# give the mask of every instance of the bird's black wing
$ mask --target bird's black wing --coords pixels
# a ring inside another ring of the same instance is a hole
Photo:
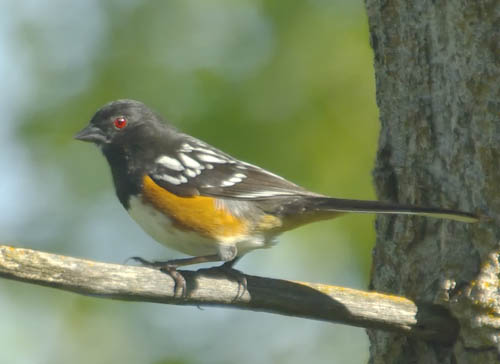
[[[316,195],[285,179],[261,168],[238,160],[207,144],[184,134],[184,139],[175,150],[157,156],[154,166],[149,175],[157,184],[180,196],[187,196],[202,195],[221,198],[254,200],[297,195]]]
[[[150,174],[151,178],[160,186],[180,196],[193,196],[200,195],[226,199],[249,200],[260,200],[262,208],[274,210],[278,208],[283,215],[288,212],[292,215],[309,213],[324,212],[338,213],[353,212],[396,214],[410,214],[452,219],[460,221],[471,222],[477,221],[477,217],[473,214],[455,210],[421,207],[373,201],[338,199],[320,195],[309,191],[283,178],[261,168],[238,160],[194,138],[189,137],[188,142],[181,143],[174,153],[162,154],[155,160],[154,169]],[[286,204],[280,205],[284,200]]]

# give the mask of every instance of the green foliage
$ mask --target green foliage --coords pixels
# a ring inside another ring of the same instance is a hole
[[[101,15],[104,29],[95,46],[86,54],[88,67],[74,71],[88,73],[88,83],[69,93],[64,89],[74,89],[67,68],[54,69],[51,64],[58,53],[72,50],[56,49],[54,54],[38,58],[33,72],[35,87],[34,101],[27,108],[19,128],[20,135],[30,148],[37,162],[63,164],[67,178],[77,175],[71,182],[80,193],[89,188],[89,182],[80,172],[92,170],[96,163],[103,171],[99,156],[87,146],[76,146],[67,154],[72,135],[86,123],[96,109],[106,102],[118,98],[136,98],[154,107],[171,122],[185,131],[201,138],[240,158],[263,166],[318,192],[344,197],[373,198],[370,173],[375,151],[377,125],[370,51],[364,15],[359,7],[340,2],[288,1],[286,7],[270,1],[212,2],[190,1],[150,1],[123,8],[117,3],[107,3]],[[351,229],[360,264],[366,268],[372,238],[370,224],[365,223],[366,229]],[[18,34],[24,34],[24,46],[36,55],[45,49],[40,31],[35,24],[24,24]],[[345,221],[349,228],[354,228],[364,218]],[[83,168],[76,169],[69,166],[76,157]]]
[[[25,10],[20,6],[10,9],[18,21],[13,37],[27,59],[25,64],[31,88],[30,97],[23,104],[16,128],[17,135],[28,151],[35,174],[59,175],[60,188],[50,192],[48,185],[43,194],[57,193],[59,204],[40,219],[53,228],[44,236],[55,242],[53,250],[103,259],[104,241],[91,248],[67,246],[71,236],[87,231],[79,240],[86,241],[94,237],[89,219],[85,228],[77,222],[88,218],[90,208],[112,194],[108,169],[98,150],[72,140],[72,135],[86,124],[97,108],[112,99],[131,98],[145,102],[182,130],[200,138],[239,158],[262,166],[317,192],[347,198],[374,198],[370,175],[375,153],[378,127],[371,53],[364,11],[360,2],[310,0],[281,2],[260,0],[174,1],[107,1],[88,6],[69,1],[60,8],[51,7],[35,16],[23,16]],[[346,276],[368,274],[370,251],[374,238],[371,216],[353,216],[315,225],[282,237],[282,245],[273,249],[273,253],[308,268],[320,267],[324,282],[341,284],[332,273],[338,265],[347,268]],[[63,212],[72,223],[58,225],[53,218]],[[266,251],[252,257],[252,263],[271,253]],[[281,362],[288,362],[291,354],[280,353]],[[88,307],[82,305],[80,314],[89,316]],[[184,360],[168,360],[155,363],[184,363]]]

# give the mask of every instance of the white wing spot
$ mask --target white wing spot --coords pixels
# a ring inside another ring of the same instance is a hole
[[[225,159],[223,159],[214,155],[202,154],[198,154],[198,158],[202,161],[208,163],[225,163],[228,161]]]
[[[188,181],[186,177],[182,175],[179,175],[178,177],[181,183],[186,183]]]
[[[234,183],[238,183],[242,182],[242,179],[238,177],[234,176],[232,177],[227,181]]]
[[[211,164],[208,163],[204,166],[208,169],[212,169],[215,167]]]
[[[241,179],[247,178],[248,177],[244,174],[240,173],[235,173],[233,177],[235,177]]]
[[[265,197],[269,197],[281,195],[290,195],[290,193],[289,192],[271,191],[258,191],[260,192],[256,192],[244,194],[238,194],[238,197],[243,198],[250,198]]]
[[[177,185],[183,183],[180,179],[169,175],[163,174],[161,175],[155,175],[157,178],[165,181],[172,184]]]
[[[216,155],[218,154],[214,151],[210,149],[199,147],[195,149],[197,150],[195,151],[198,151],[203,153],[205,154]],[[207,144],[202,144],[205,145]],[[201,143],[200,145],[202,145]]]
[[[191,152],[194,148],[190,145],[186,143],[183,143],[181,146],[181,151],[186,152]]]
[[[197,172],[194,170],[190,169],[186,169],[183,173],[189,177],[193,178],[197,176]]]
[[[184,154],[180,153],[179,156],[179,157],[184,165],[189,168],[197,169],[201,167],[201,166],[202,165],[192,158]]]
[[[164,166],[169,169],[177,171],[181,171],[184,170],[184,167],[179,160],[176,159],[169,156],[161,156],[155,161],[158,163]]]
[[[227,181],[223,181],[221,184],[222,187],[227,187],[232,186],[236,183],[234,182],[233,182],[230,180],[225,180]]]

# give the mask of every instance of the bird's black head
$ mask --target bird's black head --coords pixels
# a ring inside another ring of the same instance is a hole
[[[120,144],[130,139],[139,138],[141,135],[153,133],[156,128],[161,127],[161,123],[158,116],[144,104],[138,101],[125,99],[111,102],[99,109],[92,118],[88,126],[75,135],[75,139],[88,142],[92,142],[103,148],[109,145],[115,145]]]
[[[117,195],[124,206],[128,206],[129,196],[140,191],[139,187],[142,182],[142,178],[157,156],[158,150],[169,144],[170,136],[175,136],[177,132],[173,127],[163,122],[160,116],[155,113],[141,102],[132,100],[116,100],[105,105],[97,111],[85,128],[75,135],[75,139],[94,143],[100,147],[110,166],[116,188]]]

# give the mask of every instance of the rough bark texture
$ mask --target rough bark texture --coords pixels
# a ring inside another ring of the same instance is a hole
[[[377,98],[382,126],[374,176],[379,199],[426,205],[451,207],[483,213],[492,219],[474,225],[410,217],[380,217],[377,221],[378,239],[373,254],[372,289],[401,295],[417,301],[441,304],[451,310],[461,324],[457,341],[451,347],[370,329],[371,363],[499,363],[500,323],[499,254],[500,168],[500,0],[452,0],[444,1],[422,0],[366,0],[375,63]]]

